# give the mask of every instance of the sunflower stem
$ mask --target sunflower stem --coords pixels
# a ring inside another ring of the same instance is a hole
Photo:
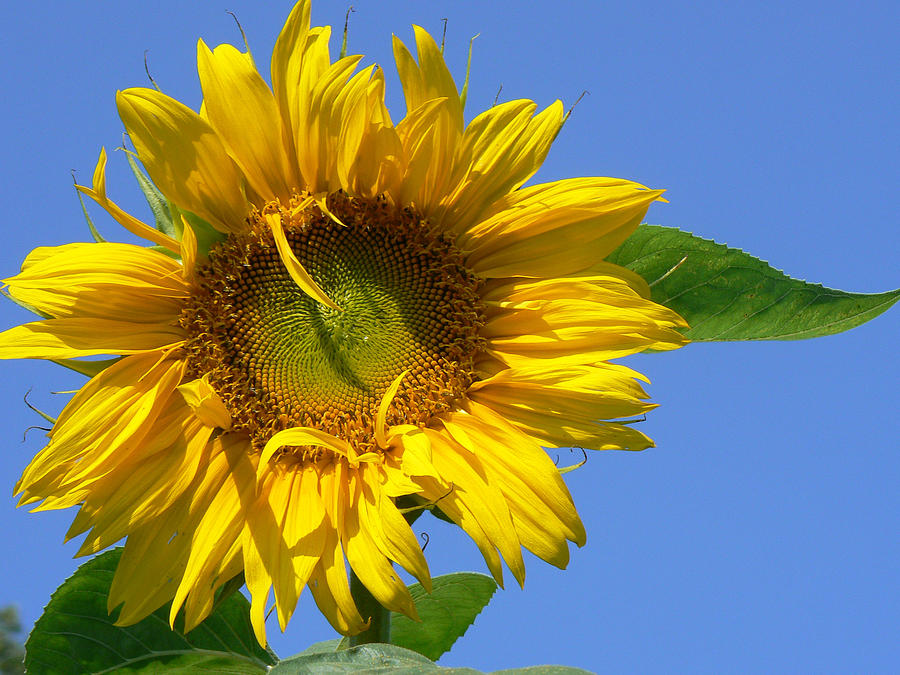
[[[350,578],[350,588],[352,596],[362,617],[369,618],[370,622],[369,628],[356,635],[349,637],[349,643],[351,647],[371,643],[391,643],[391,612],[378,602],[351,569]]]

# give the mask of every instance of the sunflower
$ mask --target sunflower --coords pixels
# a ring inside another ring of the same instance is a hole
[[[133,218],[107,197],[103,150],[90,187],[78,186],[121,224],[155,246],[102,242],[36,248],[6,285],[10,296],[46,318],[0,333],[0,357],[52,359],[73,366],[76,358],[105,355],[118,358],[77,363],[94,376],[68,402],[16,488],[24,505],[40,502],[39,509],[80,507],[67,536],[86,535],[78,554],[91,554],[128,537],[108,599],[110,610],[121,606],[120,624],[134,623],[170,600],[172,620],[183,609],[187,631],[209,615],[218,587],[243,571],[251,597],[251,618],[260,643],[270,590],[283,631],[305,585],[336,631],[352,635],[367,626],[351,595],[346,564],[383,607],[415,617],[415,608],[395,564],[429,587],[429,567],[408,522],[410,510],[436,508],[473,538],[495,580],[502,584],[501,558],[520,585],[525,577],[522,548],[563,569],[569,560],[568,541],[583,546],[586,536],[560,472],[543,448],[642,449],[653,444],[626,419],[652,409],[636,372],[608,360],[648,349],[667,350],[683,345],[680,316],[652,302],[643,279],[602,259],[633,232],[660,191],[618,178],[576,178],[522,187],[540,166],[565,119],[560,101],[539,112],[534,101],[518,100],[493,106],[465,125],[462,98],[431,35],[415,27],[417,58],[395,37],[394,54],[405,96],[406,116],[395,125],[385,105],[383,72],[373,66],[356,71],[361,57],[329,58],[329,27],[310,27],[309,2],[302,0],[292,11],[273,50],[270,88],[248,55],[229,45],[197,47],[203,103],[199,114],[155,89],[119,91],[117,107],[137,155],[166,200],[176,227],[170,234]]]

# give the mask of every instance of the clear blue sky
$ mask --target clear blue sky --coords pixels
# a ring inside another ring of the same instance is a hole
[[[897,668],[900,459],[897,408],[899,309],[844,335],[806,342],[705,345],[629,360],[652,379],[651,393],[661,406],[642,427],[659,446],[640,454],[596,453],[568,480],[589,534],[564,573],[529,557],[527,588],[502,591],[442,663],[488,669],[553,662],[610,672],[889,671]],[[391,31],[410,41],[414,21],[440,35],[442,16],[449,19],[446,56],[461,82],[469,37],[476,34],[468,112],[471,116],[490,105],[502,84],[501,100],[528,96],[545,105],[560,97],[567,105],[587,90],[537,179],[610,174],[669,189],[670,204],[653,206],[648,221],[685,228],[747,250],[796,276],[846,290],[876,292],[900,286],[896,196],[898,177],[897,3],[604,3],[557,0],[549,4],[354,0],[349,48],[385,65],[396,119],[403,109],[390,56]],[[122,142],[113,99],[116,89],[145,85],[143,53],[163,90],[195,107],[199,104],[195,41],[241,43],[228,9],[238,13],[259,64],[264,64],[291,3],[242,1],[75,3],[58,1],[3,5],[4,67],[0,70],[4,236],[0,273],[8,277],[31,248],[87,238],[69,171],[88,183],[101,144],[111,150]],[[61,545],[73,512],[29,514],[0,499],[4,553],[0,558],[0,604],[17,603],[29,627],[56,586],[76,567],[75,544]],[[34,403],[54,413],[65,399],[50,392],[78,387],[78,378],[41,363],[2,363],[0,494],[11,486],[41,444],[41,432],[22,430],[41,421],[21,403],[27,389]],[[445,524],[423,517],[433,574],[485,567],[473,544]],[[274,650],[284,657],[333,634],[306,596],[285,636],[270,628]],[[142,215],[147,213],[119,152],[111,158],[109,183],[112,199]],[[346,3],[327,0],[313,6],[313,23],[342,25]],[[2,328],[27,320],[26,313],[2,303]],[[94,209],[102,232],[118,238],[122,231]],[[562,452],[562,464],[581,458]]]

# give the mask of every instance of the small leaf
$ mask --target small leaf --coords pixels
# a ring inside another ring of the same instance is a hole
[[[213,614],[187,635],[170,629],[168,623],[168,604],[135,625],[123,627],[114,625],[119,610],[108,615],[106,609],[108,592],[122,549],[118,548],[95,557],[83,565],[55,591],[26,643],[26,670],[31,673],[77,674],[106,672],[127,673],[221,673],[239,675],[264,672],[276,660],[256,642],[249,619],[249,602],[237,592],[226,599]]]
[[[432,593],[428,594],[420,583],[412,584],[409,589],[415,603],[421,622],[416,622],[401,614],[392,611],[391,641],[395,644],[417,652],[434,661],[451,648],[458,638],[462,636],[491,598],[497,588],[496,582],[486,575],[469,572],[460,572],[434,578]]]
[[[684,335],[695,341],[775,340],[795,340],[835,334],[857,326],[881,314],[900,299],[900,290],[874,294],[849,293],[794,279],[749,254],[674,228],[644,224],[608,257],[608,261],[631,269],[650,283],[652,300],[675,310],[691,325]]]
[[[125,149],[126,158],[139,186],[147,201],[154,216],[156,229],[171,237],[176,239],[176,232],[172,217],[167,200],[155,185],[144,173],[139,166],[132,152]]]

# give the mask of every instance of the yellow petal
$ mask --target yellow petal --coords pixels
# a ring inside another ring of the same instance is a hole
[[[493,355],[509,365],[521,365],[523,359],[543,359],[547,367],[578,363],[590,364],[623,356],[647,349],[664,350],[677,348],[688,342],[676,329],[684,323],[678,315],[642,298],[622,284],[620,288],[595,286],[591,294],[602,301],[565,298],[511,302],[511,308],[502,307],[503,302],[494,303],[489,311],[490,317],[481,331]],[[537,297],[553,285],[524,291],[527,297]],[[560,292],[567,294],[571,289],[563,287]]]
[[[183,231],[181,246],[182,270],[182,275],[186,283],[191,284],[195,279],[195,270],[198,260],[198,242],[192,226],[187,219],[183,215],[181,216]]]
[[[396,128],[404,152],[404,177],[396,189],[395,202],[403,204],[414,204],[426,215],[434,211],[437,205],[447,192],[453,165],[453,158],[459,133],[455,128],[450,110],[451,104],[446,97],[427,101],[407,114]]]
[[[345,544],[347,559],[355,573],[380,604],[393,611],[401,612],[414,619],[418,619],[411,595],[386,556],[373,541],[372,532],[366,527],[362,517],[365,507],[360,501],[365,498],[361,496],[356,508],[347,511],[345,530],[342,537]],[[359,491],[359,478],[354,478],[354,488]]]
[[[409,372],[409,370],[405,370],[394,379],[385,392],[382,397],[376,414],[375,425],[375,436],[377,444],[382,448],[386,449],[389,444],[386,429],[386,416],[390,406],[403,380]]]
[[[53,359],[108,354],[134,354],[159,349],[175,347],[184,341],[185,335],[182,329],[162,324],[141,324],[97,318],[61,318],[24,324],[0,333],[0,359],[27,358]]]
[[[433,463],[443,479],[453,486],[453,491],[472,513],[493,545],[497,547],[518,582],[523,585],[525,573],[520,544],[513,527],[507,502],[496,485],[490,483],[480,460],[445,434],[429,430],[429,435],[432,445]]]
[[[615,179],[595,178],[570,179],[519,190],[497,201],[489,214],[460,239],[460,245],[471,253],[466,260],[473,270],[486,277],[522,276],[535,277],[557,277],[579,272],[605,257],[635,230],[651,204],[663,191],[642,189],[638,184]]]
[[[336,311],[341,311],[339,307],[331,300],[306,271],[292,250],[284,232],[281,216],[276,213],[269,213],[263,215],[271,230],[280,257],[291,277],[300,288],[312,298]]]
[[[154,521],[179,499],[194,481],[202,462],[208,459],[207,445],[213,430],[201,424],[183,403],[173,406],[170,402],[168,413],[161,414],[142,444],[139,457],[119,463],[99,481],[94,484],[66,536],[70,539],[91,528],[79,550],[80,555],[96,553],[128,535],[135,523]]]
[[[26,259],[21,273],[3,281],[9,288],[10,295],[46,314],[60,318],[97,318],[138,323],[169,323],[175,321],[190,290],[181,277],[181,267],[176,261],[161,253],[140,246],[102,242],[40,248],[37,259],[30,255]]]
[[[293,132],[298,115],[298,107],[303,104],[305,97],[300,85],[305,67],[308,71],[312,65],[306,57],[306,42],[310,37],[310,1],[302,0],[295,4],[280,33],[273,50],[271,61],[271,75],[274,95],[278,105],[281,118],[286,128],[289,156],[296,157],[296,149],[294,143]]]
[[[456,154],[452,193],[445,198],[440,214],[436,218],[449,232],[460,233],[479,222],[481,216],[494,202],[519,188],[541,166],[563,121],[563,108],[561,102],[557,101],[532,119],[536,104],[530,101],[520,100],[494,106],[477,117],[466,128]]]
[[[308,581],[322,555],[326,540],[325,510],[318,492],[318,475],[313,467],[304,467],[295,471],[295,479],[285,515],[283,534],[285,541],[291,551],[294,582],[297,586],[298,596]]]
[[[219,483],[219,488],[210,496],[195,496],[195,505],[203,508],[200,520],[192,535],[191,548],[185,571],[174,597],[170,615],[171,624],[189,593],[200,593],[211,595],[214,590],[203,583],[240,537],[246,517],[245,513],[256,492],[256,468],[248,450],[248,443],[236,440],[220,443],[221,450],[214,458],[209,470],[211,484]],[[254,626],[261,644],[265,644],[264,629]]]
[[[207,426],[227,430],[231,428],[232,418],[222,399],[210,384],[208,373],[201,378],[184,383],[177,388],[197,417]]]
[[[64,495],[71,490],[79,491],[125,461],[135,452],[139,452],[148,431],[165,406],[184,373],[185,365],[182,360],[166,358],[159,351],[122,358],[93,378],[79,390],[62,411],[49,435],[50,443],[30,463],[16,487],[16,491],[43,498]]]
[[[326,530],[328,535],[323,550],[322,558],[312,574],[309,585],[317,606],[335,630],[344,635],[353,635],[364,629],[368,623],[359,614],[350,592],[343,552],[337,533],[333,530]]]
[[[351,193],[366,197],[373,198],[382,193],[394,193],[402,181],[403,147],[384,101],[385,91],[384,75],[382,70],[376,69],[367,87],[365,104],[367,109],[363,119],[365,125],[359,147],[355,149],[355,157],[350,158],[352,162],[347,179],[349,189]]]
[[[325,193],[348,187],[340,178],[337,166],[343,141],[341,134],[347,132],[348,117],[358,117],[359,111],[354,109],[365,91],[365,82],[356,77],[348,83],[352,73],[361,59],[361,56],[351,56],[340,60],[329,66],[310,87],[309,96],[300,113],[302,126],[295,129],[300,169],[308,190],[315,194]],[[352,129],[356,144],[358,144],[359,129]],[[348,104],[347,96],[352,94],[353,101]]]
[[[174,252],[179,252],[178,243],[170,237],[130,215],[109,199],[106,194],[106,179],[105,172],[107,160],[105,148],[101,148],[100,155],[93,176],[92,187],[88,188],[84,186],[76,185],[77,189],[93,199],[127,230],[138,236],[149,240]]]
[[[276,101],[271,91],[245,54],[230,45],[220,45],[212,52],[201,39],[198,43],[198,67],[207,117],[230,155],[241,169],[255,192],[267,200],[278,198],[287,203],[293,190],[299,187],[298,175],[292,158],[288,157],[285,146],[288,130],[284,129]]]
[[[372,461],[378,459],[378,453],[369,453],[359,454],[347,441],[333,436],[319,429],[310,427],[294,427],[278,432],[272,436],[266,444],[259,461],[260,474],[267,470],[267,464],[283,446],[306,446],[323,447],[339,455],[353,467],[358,466],[360,462]],[[336,462],[341,465],[343,460]]]
[[[287,475],[278,477],[260,486],[260,493],[248,511],[242,538],[243,566],[248,590],[251,595],[251,620],[258,639],[265,634],[260,627],[264,626],[266,603],[270,588],[274,585],[279,621],[283,630],[297,602],[298,590],[293,581],[293,569],[288,548],[282,533],[284,518],[295,474],[290,471]]]
[[[391,499],[382,491],[379,478],[376,474],[381,468],[368,466],[364,468],[359,504],[360,524],[371,537],[373,542],[383,554],[401,566],[422,583],[430,593],[431,581],[426,560],[414,533]]]
[[[119,113],[140,158],[152,180],[168,198],[181,208],[197,215],[222,232],[240,232],[246,227],[244,221],[250,210],[242,185],[243,178],[210,124],[181,103],[152,89],[135,88],[119,92],[116,97]]]
[[[449,414],[441,420],[455,440],[477,454],[491,476],[491,482],[499,486],[506,496],[512,510],[535,524],[544,523],[549,527],[554,526],[579,546],[585,543],[585,531],[575,509],[571,496],[556,467],[541,447],[501,416],[479,404],[470,402],[467,410]],[[558,541],[557,547],[565,544]]]
[[[430,99],[443,98],[448,99],[448,109],[452,122],[452,127],[458,136],[463,130],[463,112],[458,91],[439,47],[431,36],[422,27],[414,26],[414,30],[419,61],[418,65],[402,42],[395,35],[393,42],[395,60],[406,100],[407,112],[412,111]]]

